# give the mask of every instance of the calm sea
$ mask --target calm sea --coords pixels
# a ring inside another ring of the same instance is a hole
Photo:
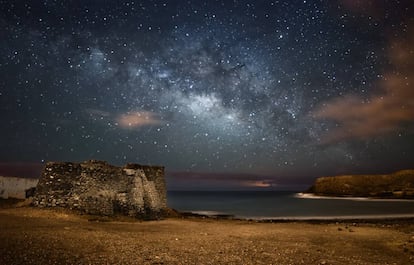
[[[362,218],[405,217],[409,216],[414,217],[414,201],[404,200],[381,200],[357,198],[353,199],[347,198],[324,198],[300,196],[298,193],[281,191],[172,191],[168,191],[168,206],[180,211],[207,214],[220,214],[233,215],[240,218],[277,219],[307,219]]]

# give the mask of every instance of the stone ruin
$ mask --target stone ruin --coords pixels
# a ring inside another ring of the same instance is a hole
[[[162,218],[165,213],[167,208],[165,183],[164,174],[164,167],[154,166],[146,166],[135,164],[128,164],[123,167],[114,166],[102,161],[89,160],[82,163],[60,162],[48,162],[43,171],[35,192],[33,200],[33,205],[39,207],[61,207],[79,211],[83,213],[97,215],[111,216],[119,214],[134,217],[141,219],[157,219]]]

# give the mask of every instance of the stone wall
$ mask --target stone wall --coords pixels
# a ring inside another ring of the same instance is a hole
[[[37,185],[38,181],[38,179],[33,179],[14,177],[6,177],[0,176],[0,198],[7,199],[9,198],[24,199],[28,197],[27,193]]]
[[[157,219],[163,216],[167,206],[164,173],[164,167],[148,166],[144,166],[136,164],[128,164],[123,167],[116,167],[102,161],[96,161],[92,160],[81,163],[59,162],[51,162],[47,163],[43,171],[34,196],[33,205],[39,207],[62,207],[80,211],[88,214],[103,215],[109,216],[119,214],[145,219]]]

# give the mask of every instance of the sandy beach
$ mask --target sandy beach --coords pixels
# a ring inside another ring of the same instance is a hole
[[[323,222],[264,222],[187,217],[183,218],[170,218],[159,221],[137,221],[129,218],[113,219],[76,215],[66,211],[57,211],[37,209],[26,207],[1,207],[0,212],[0,264],[414,264],[414,224],[409,221],[342,222],[329,221]]]

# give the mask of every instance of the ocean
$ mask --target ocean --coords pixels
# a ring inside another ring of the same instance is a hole
[[[311,196],[293,192],[279,191],[168,191],[168,206],[179,211],[210,215],[230,215],[236,218],[249,219],[334,219],[385,218],[414,217],[414,200],[395,200],[383,199],[349,198],[323,197]]]

